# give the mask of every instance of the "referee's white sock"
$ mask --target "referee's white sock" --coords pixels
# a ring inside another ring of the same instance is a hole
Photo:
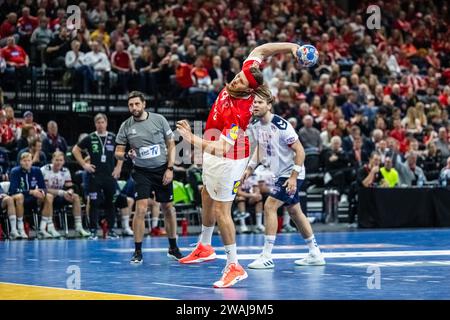
[[[237,254],[237,250],[236,243],[233,244],[224,246],[227,257],[227,265],[231,264],[232,263],[238,263]]]
[[[314,234],[311,237],[304,239],[306,244],[307,244],[308,248],[310,253],[316,255],[321,253],[320,250],[320,249],[316,241]]]
[[[265,239],[264,243],[263,254],[267,257],[271,257],[272,251],[276,238],[276,236],[274,235],[265,235],[264,239]]]
[[[17,219],[16,215],[9,215],[9,219],[11,232],[17,233],[15,232],[17,232]]]
[[[47,224],[49,221],[50,220],[49,217],[43,216],[42,216],[40,224],[40,231],[45,231],[46,229]]]
[[[200,237],[200,243],[204,244],[205,245],[211,245],[211,242],[214,229],[214,226],[209,227],[202,225],[202,231]]]

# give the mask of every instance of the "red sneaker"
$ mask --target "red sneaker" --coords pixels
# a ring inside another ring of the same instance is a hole
[[[167,235],[166,231],[163,228],[157,227],[151,229],[150,234],[152,236],[162,236]]]
[[[243,267],[238,264],[234,263],[231,263],[226,267],[220,280],[215,282],[213,286],[216,288],[226,288],[232,286],[238,282],[247,278],[248,276],[246,272]]]
[[[203,244],[199,242],[195,249],[187,256],[179,260],[180,263],[185,264],[189,264],[198,263],[206,261],[213,260],[217,257],[214,250],[211,245],[203,245]]]

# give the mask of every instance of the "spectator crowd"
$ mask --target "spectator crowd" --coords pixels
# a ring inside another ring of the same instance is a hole
[[[245,58],[255,46],[272,41],[283,41],[314,44],[320,52],[319,63],[311,69],[299,68],[291,56],[279,55],[262,64],[264,78],[275,98],[274,112],[287,119],[297,129],[306,153],[307,165],[324,174],[322,183],[326,186],[337,188],[342,195],[341,201],[346,202],[352,193],[351,184],[355,180],[359,186],[380,186],[385,187],[422,185],[428,181],[443,181],[450,176],[449,120],[450,102],[450,5],[444,0],[388,1],[360,1],[357,6],[344,10],[334,1],[316,0],[302,1],[282,0],[224,1],[169,0],[165,1],[80,1],[81,27],[76,30],[65,10],[71,1],[63,0],[4,0],[0,7],[0,84],[4,89],[23,82],[13,80],[32,77],[36,70],[51,68],[62,70],[61,77],[78,93],[96,93],[105,82],[120,94],[136,89],[153,96],[176,99],[202,91],[213,102],[221,88],[239,72]],[[53,151],[68,148],[65,140],[57,135],[57,123],[48,124],[47,133],[33,121],[33,114],[24,114],[24,124],[17,123],[11,108],[3,106],[0,116],[1,130],[1,144],[5,149],[30,152],[34,163],[43,164],[51,159]],[[381,10],[381,29],[366,28],[366,10],[369,4],[377,4]],[[5,159],[1,173],[6,174],[9,168]]]

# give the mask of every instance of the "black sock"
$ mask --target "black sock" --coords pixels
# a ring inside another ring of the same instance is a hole
[[[169,242],[170,248],[173,249],[177,248],[177,243],[176,238],[168,238]]]
[[[141,252],[142,244],[142,242],[135,242],[135,251],[137,251]]]

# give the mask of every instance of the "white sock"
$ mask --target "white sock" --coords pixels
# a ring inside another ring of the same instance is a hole
[[[242,219],[239,219],[240,225],[241,227],[245,227],[246,225],[245,219],[244,218],[240,218]]]
[[[77,231],[83,229],[82,224],[82,220],[81,216],[75,216],[74,218],[75,226],[75,230]]]
[[[17,231],[17,219],[16,215],[10,215],[9,218],[9,220],[11,228],[11,232],[12,232],[16,233]]]
[[[24,226],[23,217],[17,217],[17,227],[19,231],[24,231]]]
[[[129,215],[125,215],[123,216],[122,217],[122,229],[128,229],[130,228],[129,223],[129,217],[130,219]]]
[[[257,214],[256,212],[256,224],[257,226],[261,226],[262,224],[263,214],[262,212],[258,212]]]
[[[158,217],[152,217],[151,220],[152,228],[154,228],[158,227],[158,219],[159,221]]]
[[[52,220],[50,218],[47,224],[47,229],[49,232],[52,231],[56,231]]]
[[[290,216],[288,212],[286,211],[284,211],[283,216],[283,226],[290,225]]]
[[[316,255],[316,254],[320,254],[320,250],[318,245],[317,243],[314,235],[312,235],[312,236],[306,239],[304,239],[309,249],[309,252]]]
[[[231,264],[232,263],[238,263],[237,254],[237,249],[236,244],[232,244],[230,245],[226,245],[224,246],[227,257],[227,265]]]
[[[271,257],[272,250],[275,242],[276,236],[274,235],[265,235],[264,239],[265,239],[264,243],[263,254],[268,257]]]
[[[45,231],[46,227],[49,222],[50,219],[48,217],[42,216],[40,224],[40,231]]]
[[[202,231],[200,237],[200,243],[204,244],[205,245],[211,245],[211,242],[214,229],[214,226],[209,227],[202,225]]]

